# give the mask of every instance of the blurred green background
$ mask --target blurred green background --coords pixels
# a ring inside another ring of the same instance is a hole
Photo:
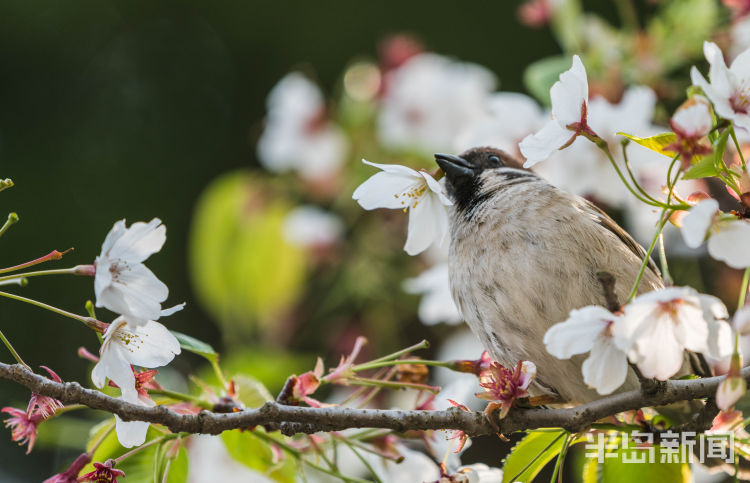
[[[502,90],[522,91],[522,71],[531,61],[560,52],[547,29],[532,30],[516,22],[517,2],[355,2],[105,1],[48,2],[8,0],[0,5],[0,176],[13,178],[17,186],[0,195],[1,214],[16,210],[22,221],[1,238],[0,266],[14,265],[57,249],[76,248],[52,268],[92,262],[113,222],[124,217],[130,222],[160,217],[169,229],[166,247],[147,264],[170,288],[169,304],[188,301],[187,309],[167,320],[170,328],[204,339],[222,351],[226,338],[198,302],[191,288],[188,263],[188,237],[197,199],[210,182],[222,174],[237,169],[256,169],[255,143],[261,131],[267,92],[280,78],[295,67],[314,77],[328,95],[336,89],[342,71],[353,59],[375,59],[378,41],[390,33],[409,33],[422,40],[428,50],[485,65],[498,76]],[[99,347],[91,332],[75,323],[20,303],[0,299],[0,325],[31,366],[49,365],[65,380],[87,381],[89,364],[74,355],[81,344],[93,352]],[[53,473],[76,450],[39,445],[30,456],[11,442],[7,429],[0,436],[0,481],[36,481]],[[21,293],[82,314],[85,299],[94,297],[91,278],[34,279]],[[404,296],[401,311],[413,322],[375,345],[378,351],[397,348],[431,335],[416,319],[417,297]],[[331,346],[320,347],[320,341],[339,337],[323,331],[314,337],[294,334],[286,344],[303,355],[301,364],[289,363],[289,371],[311,369],[314,354],[327,354]],[[3,403],[26,404],[27,390],[0,380]],[[200,365],[200,359],[182,354],[170,367],[186,372]],[[607,18],[614,14],[605,2],[588,2],[584,5]],[[80,434],[64,433],[72,447],[80,447]],[[362,153],[351,152],[351,163],[357,163]],[[263,356],[272,366],[273,349]]]

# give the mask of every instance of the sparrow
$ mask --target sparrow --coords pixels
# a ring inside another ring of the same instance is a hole
[[[529,391],[532,396],[548,396],[568,403],[579,404],[602,398],[582,381],[581,364],[587,355],[580,355],[568,360],[559,360],[547,352],[543,343],[545,332],[554,324],[566,320],[571,310],[591,305],[608,306],[596,273],[606,271],[614,276],[616,297],[621,304],[625,301],[646,255],[645,250],[605,213],[584,198],[559,189],[523,167],[521,161],[498,149],[485,147],[468,150],[460,155],[435,154],[436,162],[445,174],[445,189],[451,200],[449,270],[452,296],[462,316],[493,358],[508,367],[521,360],[534,362],[538,370]],[[650,260],[639,287],[639,293],[661,289],[664,285],[656,266]],[[637,389],[640,383],[634,370],[630,369],[626,381],[618,391]]]

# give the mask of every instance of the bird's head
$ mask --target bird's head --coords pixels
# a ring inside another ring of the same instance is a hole
[[[527,178],[537,179],[536,175],[522,167],[522,162],[502,150],[489,147],[480,147],[471,149],[457,156],[449,154],[435,153],[436,161],[445,174],[447,193],[459,211],[467,212],[497,191],[502,186],[516,179]]]

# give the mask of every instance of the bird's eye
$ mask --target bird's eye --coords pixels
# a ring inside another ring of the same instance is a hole
[[[501,164],[500,158],[497,155],[493,155],[489,157],[489,161],[494,164],[498,165],[502,165]]]

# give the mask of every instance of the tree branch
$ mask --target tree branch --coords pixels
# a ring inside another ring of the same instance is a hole
[[[224,431],[261,425],[277,428],[283,423],[284,432],[288,434],[341,430],[349,428],[385,428],[397,431],[451,429],[464,431],[469,437],[547,427],[559,427],[574,432],[581,431],[597,420],[624,411],[713,396],[724,376],[699,379],[665,381],[654,393],[638,390],[612,395],[574,408],[554,409],[531,409],[515,408],[495,427],[479,412],[465,412],[457,408],[440,411],[351,409],[342,407],[320,408],[289,406],[270,401],[259,408],[230,413],[215,413],[204,411],[196,415],[178,414],[163,406],[150,407],[140,406],[110,397],[99,391],[84,388],[76,382],[58,383],[28,370],[18,364],[11,365],[0,363],[0,379],[7,379],[23,385],[33,392],[58,399],[66,404],[82,404],[91,408],[117,414],[124,420],[138,420],[161,424],[175,432],[218,434]],[[750,366],[741,371],[745,380],[750,380]],[[698,419],[704,419],[707,414],[701,414]]]

